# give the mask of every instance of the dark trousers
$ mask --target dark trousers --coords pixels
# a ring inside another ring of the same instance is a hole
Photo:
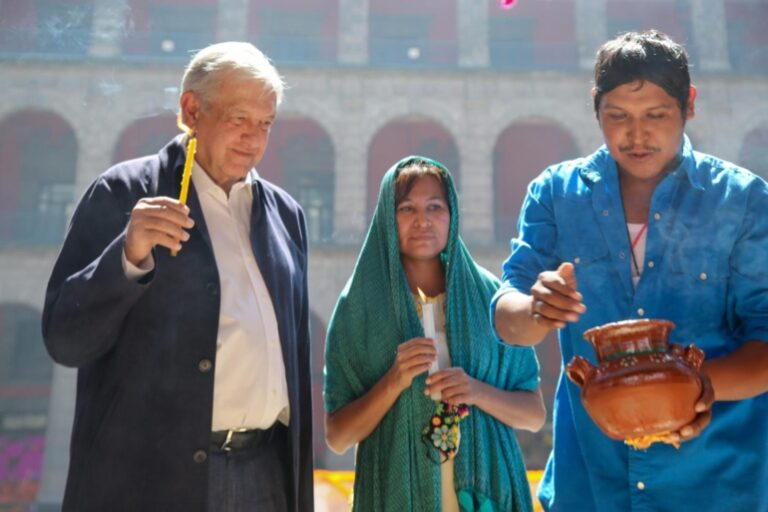
[[[290,480],[290,454],[287,428],[281,427],[276,429],[271,439],[254,448],[227,451],[222,451],[213,446],[210,451],[209,468],[208,512],[288,512],[288,492]]]

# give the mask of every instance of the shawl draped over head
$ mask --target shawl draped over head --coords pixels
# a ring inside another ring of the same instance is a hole
[[[397,345],[424,334],[400,259],[395,210],[395,181],[400,169],[411,163],[424,163],[436,166],[444,174],[449,194],[450,222],[448,242],[440,257],[446,270],[446,329],[452,364],[478,380],[505,390],[536,390],[539,384],[538,364],[533,348],[506,346],[496,338],[490,322],[489,303],[499,284],[494,276],[474,262],[459,235],[459,209],[452,177],[443,165],[427,158],[410,156],[395,164],[383,177],[376,209],[353,273],[340,296],[329,325],[325,355],[324,399],[326,411],[332,413],[368,392],[394,364]],[[426,373],[415,378],[411,386],[403,392],[372,433],[359,444],[356,455],[356,472],[354,490],[354,511],[431,512],[440,510],[440,467],[428,453],[430,447],[421,440],[421,433],[434,411],[436,403],[424,394]],[[462,510],[500,511],[530,511],[532,506],[522,455],[512,429],[476,407],[471,407],[469,416],[461,422],[461,445],[455,460],[455,485]]]

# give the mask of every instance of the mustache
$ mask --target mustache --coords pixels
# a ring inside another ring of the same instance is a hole
[[[633,146],[619,146],[619,152],[624,153],[634,153],[638,152],[649,153],[657,153],[661,151],[661,147],[642,145],[644,146],[631,145]]]

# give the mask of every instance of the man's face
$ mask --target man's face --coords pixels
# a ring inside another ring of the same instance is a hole
[[[192,119],[186,123],[195,130],[198,142],[196,160],[200,165],[218,185],[228,192],[233,184],[243,179],[247,174],[261,159],[267,146],[270,130],[276,114],[276,95],[267,89],[258,81],[230,74],[224,76],[208,99],[208,104],[202,103],[199,97],[192,92],[185,93],[182,97],[182,108],[186,113],[185,119]]]
[[[676,99],[656,84],[646,81],[628,83],[617,87],[602,96],[598,110],[598,119],[607,147],[617,163],[620,171],[623,175],[642,180],[658,180],[671,168],[680,150],[686,120],[693,117],[696,91],[692,86],[685,118]]]

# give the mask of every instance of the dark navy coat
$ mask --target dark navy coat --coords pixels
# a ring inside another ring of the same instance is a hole
[[[214,376],[220,300],[220,285],[216,263],[200,205],[192,186],[188,204],[195,224],[188,242],[174,259],[164,247],[154,249],[155,269],[137,282],[125,277],[121,259],[126,227],[132,208],[140,198],[155,196],[178,197],[185,154],[179,136],[156,155],[118,164],[96,179],[78,205],[48,285],[43,316],[43,333],[48,352],[57,363],[78,368],[77,401],[71,444],[71,456],[63,511],[205,511],[207,502],[208,456],[211,433]],[[290,454],[293,472],[292,510],[312,511],[311,405],[307,281],[307,245],[305,221],[301,208],[287,193],[258,177],[254,182],[251,237],[255,257],[268,288],[276,313],[286,373],[290,406]]]

